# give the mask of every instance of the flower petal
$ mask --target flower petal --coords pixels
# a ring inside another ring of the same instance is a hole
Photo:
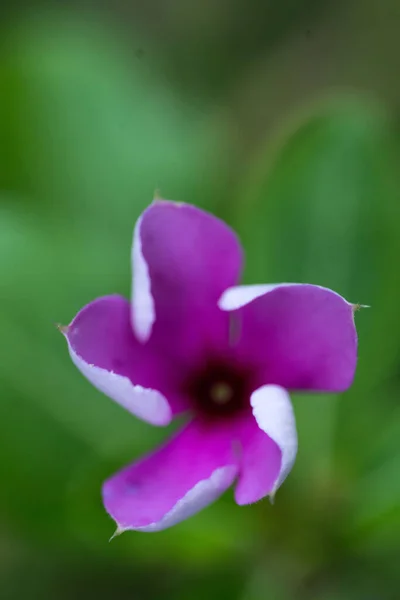
[[[155,425],[166,425],[171,421],[172,413],[169,403],[162,392],[168,389],[168,376],[160,361],[151,352],[151,348],[144,348],[142,344],[136,340],[130,325],[130,307],[128,301],[119,296],[109,296],[100,298],[89,304],[81,310],[68,327],[62,328],[67,340],[70,354],[74,363],[87,379],[98,389],[140,418]]]
[[[236,311],[240,329],[240,336],[238,342],[238,353],[259,364],[261,383],[276,384],[288,389],[340,392],[346,390],[352,383],[355,372],[357,357],[357,338],[354,321],[354,306],[336,293],[326,288],[307,284],[283,284],[274,286],[245,286],[226,290],[220,299],[219,305],[223,310]]]
[[[235,492],[235,498],[238,504],[246,504],[254,502],[268,495],[273,496],[288,475],[294,463],[297,452],[297,434],[294,413],[288,393],[278,386],[268,385],[260,388],[253,393],[251,398],[254,420],[248,424],[242,435],[241,441],[243,449],[240,477]]]
[[[157,200],[144,211],[135,228],[132,257],[133,267],[133,306],[132,321],[135,332],[142,341],[148,340],[152,332],[164,346],[171,346],[171,341],[186,354],[197,347],[202,340],[209,338],[213,340],[228,336],[228,317],[217,307],[217,302],[223,291],[239,281],[242,262],[242,251],[235,234],[225,223],[213,216],[195,207],[186,204]]]
[[[238,471],[237,462],[234,457],[229,433],[225,433],[212,426],[207,426],[195,421],[189,424],[164,446],[154,453],[127,467],[109,479],[103,486],[103,499],[106,510],[117,524],[117,534],[127,530],[158,531],[169,527],[193,515],[218,498],[233,482]]]

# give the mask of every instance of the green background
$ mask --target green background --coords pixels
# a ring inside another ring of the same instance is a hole
[[[89,2],[61,7],[17,4],[1,17],[0,49],[0,596],[6,600],[105,599],[372,600],[398,599],[400,548],[400,276],[399,131],[400,81],[398,74],[400,11],[396,0],[350,0],[346,2],[226,0],[157,0],[113,3],[109,0],[95,10]],[[163,197],[195,203],[224,218],[241,235],[246,255],[245,282],[305,281],[331,287],[353,302],[372,305],[356,314],[359,337],[359,365],[354,385],[345,395],[293,397],[299,432],[299,455],[293,471],[271,507],[267,500],[243,509],[236,506],[230,493],[200,514],[170,530],[156,534],[128,533],[108,543],[115,527],[101,506],[100,485],[114,470],[158,444],[169,432],[140,422],[91,387],[74,368],[54,323],[67,323],[83,305],[98,296],[115,292],[130,295],[130,248],[134,222],[157,190]]]

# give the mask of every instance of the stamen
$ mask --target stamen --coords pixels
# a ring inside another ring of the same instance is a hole
[[[225,382],[217,382],[212,385],[210,392],[211,397],[214,402],[219,405],[224,405],[228,403],[232,400],[234,395],[233,390],[231,386]]]

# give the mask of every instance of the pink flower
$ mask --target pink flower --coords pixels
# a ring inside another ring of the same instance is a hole
[[[235,500],[240,505],[252,503],[275,493],[292,468],[297,450],[297,437],[293,410],[287,390],[342,392],[351,385],[356,368],[357,340],[354,322],[354,306],[329,289],[309,284],[289,284],[237,286],[242,269],[242,249],[234,233],[219,219],[192,206],[168,201],[156,201],[143,212],[136,225],[132,249],[133,279],[132,303],[117,295],[99,298],[82,309],[68,327],[63,328],[73,362],[93,385],[138,417],[154,425],[167,425],[177,415],[187,413],[187,424],[161,448],[112,476],[103,486],[103,499],[106,510],[117,523],[118,533],[127,530],[158,531],[173,525],[187,518],[215,500],[236,481]]]

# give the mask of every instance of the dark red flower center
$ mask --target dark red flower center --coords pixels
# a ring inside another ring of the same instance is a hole
[[[230,416],[250,407],[250,395],[252,391],[252,378],[249,371],[227,364],[216,362],[209,362],[201,369],[193,374],[186,383],[185,391],[189,396],[192,401],[195,411],[201,415],[208,417]]]

